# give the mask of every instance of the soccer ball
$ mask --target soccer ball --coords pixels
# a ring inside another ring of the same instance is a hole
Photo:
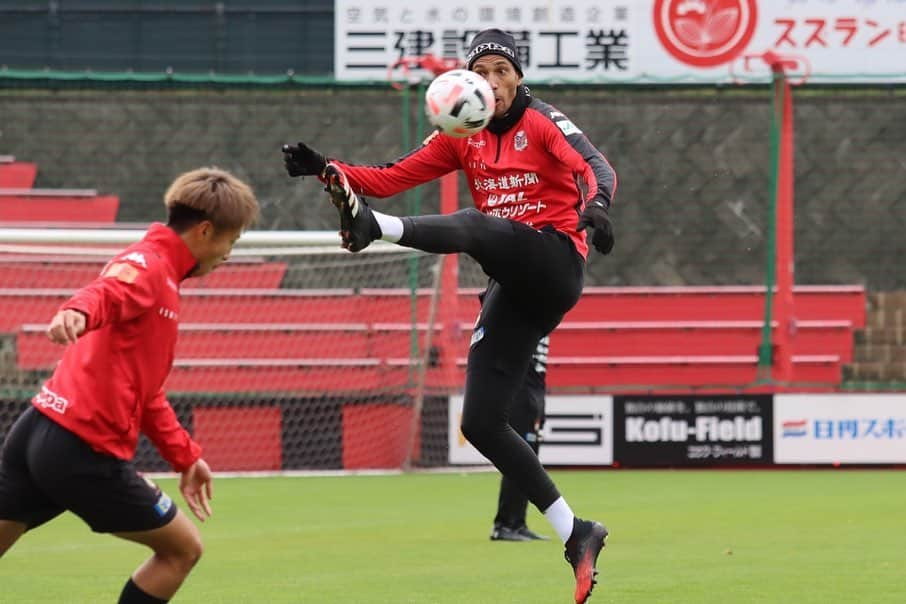
[[[425,106],[429,121],[439,130],[452,137],[463,138],[471,136],[481,131],[490,121],[494,114],[495,102],[493,91],[485,79],[473,72],[461,68],[444,73],[433,80],[426,91]]]

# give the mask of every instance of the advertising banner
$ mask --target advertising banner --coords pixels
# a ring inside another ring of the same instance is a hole
[[[772,422],[772,404],[770,395],[711,395],[707,396],[682,395],[678,396],[614,396],[614,460],[622,465],[633,466],[687,466],[769,464],[773,461],[771,432]]]
[[[613,432],[612,411],[613,401],[611,396],[598,395],[594,396],[548,396],[546,400],[546,417],[540,449],[540,459],[544,465],[589,465],[593,466],[610,465],[613,460],[612,436]],[[463,396],[450,397],[448,420],[449,460],[451,464],[481,465],[489,463],[463,436],[460,429],[463,405]]]
[[[900,0],[562,0],[554,2],[544,0],[510,1],[462,0],[414,3],[407,0],[336,0],[335,39],[335,76],[340,80],[385,80],[391,68],[401,59],[429,54],[448,59],[464,59],[470,38],[478,31],[496,26],[514,34],[527,83],[549,81],[651,83],[725,83],[753,78],[770,81],[766,64],[751,58],[770,50],[793,57],[795,72],[819,82],[906,82],[906,2]]]
[[[906,396],[899,394],[791,394],[775,396],[774,433],[775,459],[778,464],[795,463],[906,463]]]

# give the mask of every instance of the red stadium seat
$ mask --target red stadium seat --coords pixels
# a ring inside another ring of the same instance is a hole
[[[429,331],[425,323],[410,324],[413,317],[427,317],[431,296],[417,295],[413,309],[411,293],[405,290],[322,290],[189,288],[184,290],[176,368],[170,382],[172,388],[190,390],[329,390],[400,388],[412,383],[417,362],[409,359],[424,349]],[[704,388],[714,384],[751,386],[757,377],[757,351],[762,338],[760,318],[763,288],[692,288],[684,294],[685,288],[591,289],[552,336],[549,381],[554,390],[616,388],[648,385]],[[793,340],[794,382],[839,384],[842,364],[852,361],[854,328],[864,323],[864,290],[860,287],[797,288],[797,330]],[[17,334],[18,368],[28,370],[48,370],[61,351],[45,339],[42,324],[50,318],[72,289],[0,289],[0,331]],[[436,322],[431,342],[440,348],[444,359],[459,359],[454,368],[442,366],[428,369],[428,387],[461,387],[476,301],[475,290],[463,290],[458,297],[455,318]],[[668,316],[673,309],[680,318],[641,320],[633,315]],[[720,319],[706,320],[702,304],[709,306]],[[605,320],[580,320],[601,313],[619,318]],[[361,318],[362,322],[348,323],[350,318]],[[254,317],[255,323],[239,322]]]
[[[81,223],[86,222],[100,222],[113,223],[117,215],[119,200],[118,196],[100,196],[92,190],[1,188],[0,193],[0,221],[8,222],[21,221],[61,221]]]
[[[0,156],[0,189],[29,189],[33,187],[37,171],[37,165],[33,163],[20,162],[16,162],[14,157],[10,156]]]

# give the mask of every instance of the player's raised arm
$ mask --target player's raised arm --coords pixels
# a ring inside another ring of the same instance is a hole
[[[388,163],[366,165],[350,164],[334,158],[329,159],[330,163],[340,167],[345,175],[353,191],[360,195],[381,198],[389,197],[440,177],[461,167],[457,155],[447,138],[434,132],[418,147],[402,157]],[[301,142],[294,145],[283,145],[284,163],[289,176],[316,175],[324,181],[325,156]]]

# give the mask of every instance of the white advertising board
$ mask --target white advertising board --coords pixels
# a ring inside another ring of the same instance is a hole
[[[548,396],[546,402],[546,419],[542,435],[543,439],[540,449],[540,459],[544,465],[589,465],[593,466],[610,465],[613,461],[613,420],[612,416],[613,400],[609,395],[583,396]],[[460,428],[463,406],[463,396],[450,397],[448,417],[449,460],[451,464],[481,465],[489,463],[462,435]]]
[[[793,74],[811,73],[811,82],[906,82],[906,0],[499,0],[456,0],[450,2],[395,0],[335,0],[335,76],[340,80],[378,80],[387,78],[389,68],[402,58],[430,54],[440,57],[462,59],[474,33],[493,26],[514,33],[527,83],[545,81],[655,83],[729,83],[735,79],[769,81],[767,65],[750,57],[771,50],[794,59]]]
[[[783,394],[774,396],[774,446],[775,464],[791,463],[906,463],[906,396],[899,394]]]

